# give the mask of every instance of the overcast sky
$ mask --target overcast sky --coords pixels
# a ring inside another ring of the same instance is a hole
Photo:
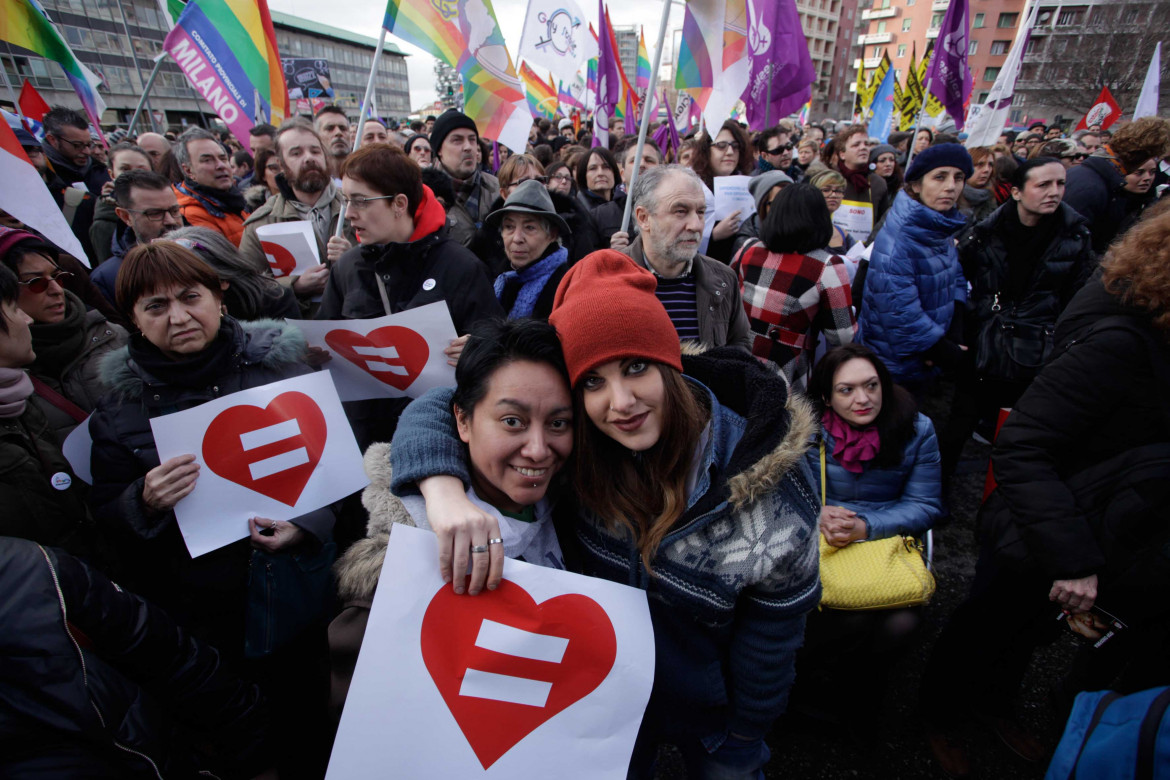
[[[377,38],[386,6],[377,0],[268,0],[273,9]],[[410,55],[407,59],[412,111],[436,99],[433,69],[434,57],[390,34],[387,38]],[[640,25],[644,26],[649,56],[651,60],[663,6],[655,0],[633,0],[633,2],[610,2],[610,16],[615,26]],[[493,4],[515,65],[515,60],[528,0],[493,0]],[[681,27],[684,11],[683,2],[673,2],[668,30]],[[596,29],[597,4],[592,2],[577,0],[587,20],[593,22]],[[667,51],[671,47],[668,34]]]

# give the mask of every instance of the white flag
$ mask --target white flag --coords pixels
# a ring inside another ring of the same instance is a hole
[[[572,83],[580,67],[598,53],[597,45],[588,29],[588,23],[575,0],[530,0],[523,28],[518,58],[526,60],[530,65],[539,65],[549,70],[558,81]]]
[[[1029,15],[1018,30],[1014,43],[984,104],[972,104],[969,110],[967,122],[968,134],[965,146],[971,148],[995,145],[1010,117],[1010,110],[1014,97],[1014,91],[1023,55],[1036,19],[1039,3],[1032,5]]]
[[[1157,42],[1145,79],[1142,90],[1137,101],[1133,118],[1135,120],[1148,116],[1157,116],[1160,85],[1160,64],[1161,42]]]
[[[6,121],[0,121],[0,183],[0,209],[41,234],[50,242],[91,268],[90,262],[77,238],[39,173],[23,150],[12,129]]]

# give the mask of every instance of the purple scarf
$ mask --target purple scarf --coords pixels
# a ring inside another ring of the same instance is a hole
[[[824,413],[822,420],[825,431],[832,436],[834,441],[833,458],[848,472],[860,474],[863,470],[863,464],[875,458],[880,450],[880,438],[876,426],[871,424],[863,428],[855,428],[829,408]]]

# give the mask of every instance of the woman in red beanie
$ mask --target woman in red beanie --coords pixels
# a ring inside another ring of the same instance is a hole
[[[806,402],[788,395],[784,381],[741,351],[726,348],[684,356],[668,315],[655,296],[655,277],[621,254],[606,250],[588,256],[570,270],[558,289],[550,319],[560,338],[573,391],[576,450],[571,476],[578,500],[577,543],[584,573],[647,590],[656,643],[655,683],[631,764],[631,778],[652,778],[657,745],[667,741],[679,747],[692,778],[760,778],[770,755],[763,738],[786,705],[806,613],[818,604],[817,497],[801,461],[815,424]],[[469,557],[473,566],[470,591],[497,586],[502,570],[498,523],[466,501],[464,484],[470,479],[451,420],[449,391],[437,390],[411,405],[402,417],[392,448],[393,490],[401,494],[417,484],[428,501],[428,515],[439,538],[443,575],[460,593]]]

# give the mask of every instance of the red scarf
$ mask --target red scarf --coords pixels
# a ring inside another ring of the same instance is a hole
[[[834,441],[833,458],[847,471],[857,474],[862,473],[865,463],[874,459],[880,451],[880,437],[875,424],[871,424],[863,428],[855,428],[838,415],[829,407],[823,415],[822,421],[825,431],[832,436]]]
[[[864,195],[870,190],[869,175],[869,171],[867,168],[860,171],[855,171],[848,167],[843,161],[838,161],[838,170],[852,186],[858,195]]]

